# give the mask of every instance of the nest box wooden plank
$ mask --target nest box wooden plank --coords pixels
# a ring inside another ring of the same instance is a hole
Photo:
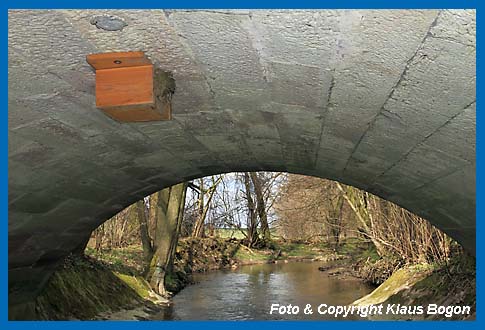
[[[153,65],[143,52],[116,52],[112,53],[91,54],[87,56],[87,62],[95,69],[96,75],[96,106],[114,119],[123,122],[132,122],[162,120],[166,120],[171,119],[171,107],[160,103],[154,83],[154,69]]]

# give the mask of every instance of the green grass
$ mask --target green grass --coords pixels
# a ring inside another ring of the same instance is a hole
[[[110,269],[122,273],[135,275],[136,274],[140,274],[142,272],[143,262],[143,252],[141,246],[136,245],[127,247],[112,249],[113,250],[104,249],[97,251],[94,249],[89,247],[85,249],[85,254],[102,262],[110,266]]]
[[[234,228],[217,228],[219,229],[215,229],[215,236],[222,238],[231,238],[242,239],[246,238],[246,237],[242,231],[238,229]],[[276,234],[272,229],[271,231],[271,235],[275,235]],[[242,230],[245,231],[245,229]]]
[[[273,256],[273,255],[270,251],[266,251],[253,249],[251,250],[252,252],[242,247],[239,247],[234,257],[238,260],[243,261],[268,261],[272,260]]]
[[[239,230],[237,229],[225,228],[215,229],[215,235],[221,238],[229,238],[244,239],[245,237],[243,233]]]
[[[374,245],[367,242],[363,242],[360,238],[349,238],[342,242],[339,248],[339,253],[351,256],[355,260],[359,259],[364,260],[376,261],[380,258]]]
[[[327,254],[328,250],[324,244],[316,245],[310,245],[299,243],[272,241],[272,249],[251,249],[251,251],[243,247],[240,247],[235,255],[235,258],[242,261],[269,261],[274,260],[278,252],[281,251],[281,254],[278,258],[278,260],[284,260],[290,258],[299,258],[312,259]]]
[[[288,253],[289,256],[298,256],[310,258],[320,255],[320,253],[314,248],[318,249],[318,247],[310,246],[308,245],[298,244],[296,245],[292,245]]]

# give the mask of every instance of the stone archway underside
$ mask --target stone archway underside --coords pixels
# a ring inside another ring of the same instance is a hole
[[[131,203],[154,191],[187,179],[223,172],[268,170],[298,173],[334,179],[372,192],[428,219],[472,251],[475,245],[475,11],[332,11],[122,11],[10,11],[9,18],[9,294],[11,305],[32,300],[45,282],[56,262],[76,247],[104,220]],[[173,100],[174,121],[120,124],[107,117],[94,106],[94,75],[84,57],[91,52],[144,50],[153,62],[174,74],[177,90]],[[104,14],[115,15],[127,24],[121,31],[106,31],[90,23],[92,18]]]

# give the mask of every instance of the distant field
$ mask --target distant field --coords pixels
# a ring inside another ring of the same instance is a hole
[[[216,236],[223,238],[231,238],[244,239],[245,237],[241,230],[229,228],[218,228],[220,229],[216,229],[215,232]],[[271,231],[271,235],[274,236],[275,234],[272,229]]]
[[[225,228],[218,228],[220,229],[216,229],[215,232],[216,236],[223,238],[234,238],[241,239],[245,238],[245,237],[241,231],[237,229]]]

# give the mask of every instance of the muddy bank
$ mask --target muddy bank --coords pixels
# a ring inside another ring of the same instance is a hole
[[[176,267],[189,273],[204,272],[210,270],[214,270],[226,268],[234,268],[245,265],[271,263],[294,261],[331,261],[344,258],[345,256],[321,245],[310,245],[299,243],[273,241],[271,247],[260,249],[248,248],[237,239],[207,238],[198,239],[194,238],[186,238],[180,240],[175,257],[175,263]]]
[[[357,280],[365,282],[368,284],[372,285],[372,283],[369,283],[364,279],[360,276],[359,272],[355,270],[352,264],[347,263],[341,259],[334,261],[330,261],[324,266],[317,267],[320,271],[327,276],[339,279],[346,280]]]
[[[319,261],[328,262],[349,258],[346,255],[337,253],[323,245],[311,245],[299,243],[273,241],[270,247],[262,249],[251,249],[242,244],[241,240],[233,238],[227,239],[212,237],[208,238],[185,238],[180,240],[176,251],[174,265],[174,272],[170,274],[167,283],[167,288],[171,293],[176,293],[191,282],[190,277],[191,274],[223,269],[235,269],[241,266],[260,264],[282,263],[304,261]]]

